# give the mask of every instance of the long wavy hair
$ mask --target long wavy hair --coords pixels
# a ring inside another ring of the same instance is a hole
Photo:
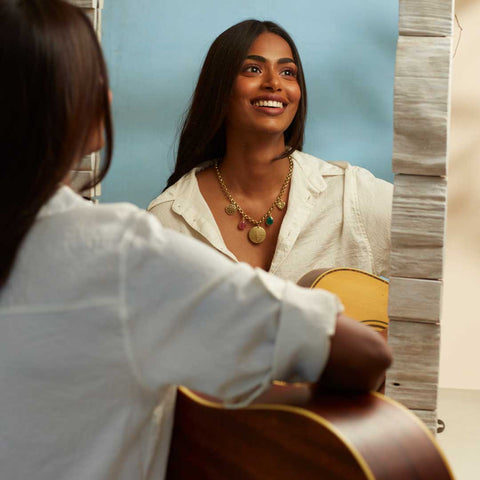
[[[93,183],[98,183],[105,175],[111,162],[113,138],[110,109],[108,79],[105,63],[95,32],[90,22],[80,9],[60,0],[1,0],[0,5],[0,64],[2,73],[0,77],[0,156],[1,160],[0,191],[0,288],[7,280],[22,242],[30,229],[40,208],[55,192],[74,164],[85,152],[93,131],[104,122],[106,148],[102,170]]]
[[[180,135],[175,168],[167,183],[167,188],[196,166],[207,160],[223,157],[226,149],[225,122],[228,104],[235,79],[238,74],[252,44],[260,34],[267,32],[281,36],[289,45],[298,68],[297,77],[301,92],[301,98],[296,115],[284,135],[287,149],[279,158],[286,157],[295,150],[302,150],[307,106],[307,95],[303,69],[298,51],[290,35],[281,27],[273,22],[250,19],[241,22],[229,28],[216,38],[207,54],[192,99],[190,107],[186,115]]]

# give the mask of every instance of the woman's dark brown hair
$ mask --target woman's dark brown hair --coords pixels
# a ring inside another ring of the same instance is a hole
[[[231,27],[215,39],[206,56],[192,100],[181,131],[175,168],[167,183],[167,188],[173,184],[193,168],[207,160],[222,158],[225,153],[225,122],[226,112],[234,81],[238,74],[252,44],[260,34],[267,32],[280,36],[289,44],[298,69],[297,78],[301,92],[301,100],[295,117],[284,135],[287,149],[280,158],[288,156],[295,150],[302,150],[307,104],[307,95],[303,69],[297,49],[292,39],[286,31],[278,25],[269,21],[260,21],[251,19],[241,22]]]
[[[95,32],[87,18],[80,9],[60,0],[0,0],[0,139],[1,176],[0,187],[0,286],[5,285],[20,246],[32,225],[40,208],[55,192],[70,170],[85,152],[92,133],[105,122],[106,148],[102,170],[95,182],[101,181],[110,165],[113,139],[106,67]]]

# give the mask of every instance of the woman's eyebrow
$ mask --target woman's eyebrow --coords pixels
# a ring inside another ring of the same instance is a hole
[[[278,64],[282,64],[291,63],[296,64],[296,63],[292,58],[286,57],[284,58],[280,58],[277,62]]]
[[[245,58],[255,60],[259,62],[266,63],[267,61],[268,60],[264,57],[259,55],[249,55]],[[286,57],[278,59],[277,64],[296,63],[292,58]]]
[[[267,61],[265,57],[257,55],[248,55],[246,58],[248,59],[255,60],[259,62],[266,63]]]

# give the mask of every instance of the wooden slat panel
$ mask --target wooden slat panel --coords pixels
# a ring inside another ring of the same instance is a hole
[[[83,157],[79,164],[75,169],[75,170],[82,171],[97,171],[99,167],[100,163],[100,156],[99,152],[95,152],[95,153],[90,154]]]
[[[437,177],[402,175],[396,175],[392,208],[391,241],[391,255],[390,259],[392,276],[431,279],[441,279],[442,275],[447,186],[445,178]]]
[[[98,0],[66,0],[67,2],[82,8],[94,8],[98,7]]]
[[[386,388],[385,393],[411,409],[422,410],[435,410],[437,402],[439,354],[440,326],[436,324],[420,323],[391,319],[389,327],[388,343],[392,349],[394,360],[392,367],[387,371]]]
[[[396,318],[411,319],[419,322],[436,323],[440,322],[441,299],[442,289],[442,282],[434,280],[425,280],[408,278],[390,277],[390,283],[388,309],[388,314],[391,319]]]
[[[451,38],[400,37],[398,42],[394,99],[395,104],[394,115],[393,171],[397,173],[427,175],[446,175],[448,121],[449,117],[449,99]]]
[[[450,75],[450,55],[452,42],[450,38],[438,37],[431,38],[427,37],[404,37],[400,36],[398,40],[395,73],[396,77],[415,77],[438,78],[448,79]]]
[[[421,323],[413,320],[418,317],[433,322],[440,318],[441,282],[425,282],[421,279],[441,280],[443,276],[443,253],[445,225],[446,183],[447,163],[448,135],[450,108],[450,89],[453,18],[453,0],[399,0],[399,38],[397,52],[394,100],[394,127],[393,170],[396,174],[392,222],[391,277],[389,306],[390,322],[389,342],[393,349],[394,365],[387,375],[386,394],[410,407],[425,422],[432,433],[436,432],[436,412],[439,356],[440,326],[436,323]],[[421,180],[417,175],[426,176]]]
[[[453,34],[453,0],[401,0],[399,6],[399,35],[430,36],[448,36]]]
[[[102,34],[102,11],[101,9],[97,9],[96,22],[96,30],[99,40],[101,40]]]
[[[83,171],[92,171],[96,170],[96,161],[95,154],[90,154],[83,157],[79,164],[76,168],[76,170]]]
[[[444,247],[418,247],[405,245],[407,246],[393,247],[390,258],[392,275],[426,279],[441,279],[442,275],[444,251]]]
[[[89,171],[71,171],[71,186],[73,190],[88,198],[97,197],[101,195],[101,185],[97,185],[95,188],[85,189],[84,186],[94,178],[95,172]]]
[[[432,434],[436,436],[437,432],[437,410],[432,411],[428,410],[410,410],[425,424]]]

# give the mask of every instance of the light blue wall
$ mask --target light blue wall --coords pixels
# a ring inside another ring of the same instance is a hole
[[[144,208],[162,190],[173,167],[177,130],[192,93],[204,56],[215,37],[231,25],[247,18],[270,19],[283,26],[295,40],[304,64],[309,98],[309,110],[304,150],[326,160],[343,160],[366,167],[379,177],[392,180],[391,166],[394,60],[397,34],[398,0],[338,0],[333,2],[308,0],[242,0],[181,0],[177,2],[156,0],[106,0],[103,15],[103,44],[109,69],[114,97],[115,148],[113,165],[103,185],[102,201],[130,201]]]

